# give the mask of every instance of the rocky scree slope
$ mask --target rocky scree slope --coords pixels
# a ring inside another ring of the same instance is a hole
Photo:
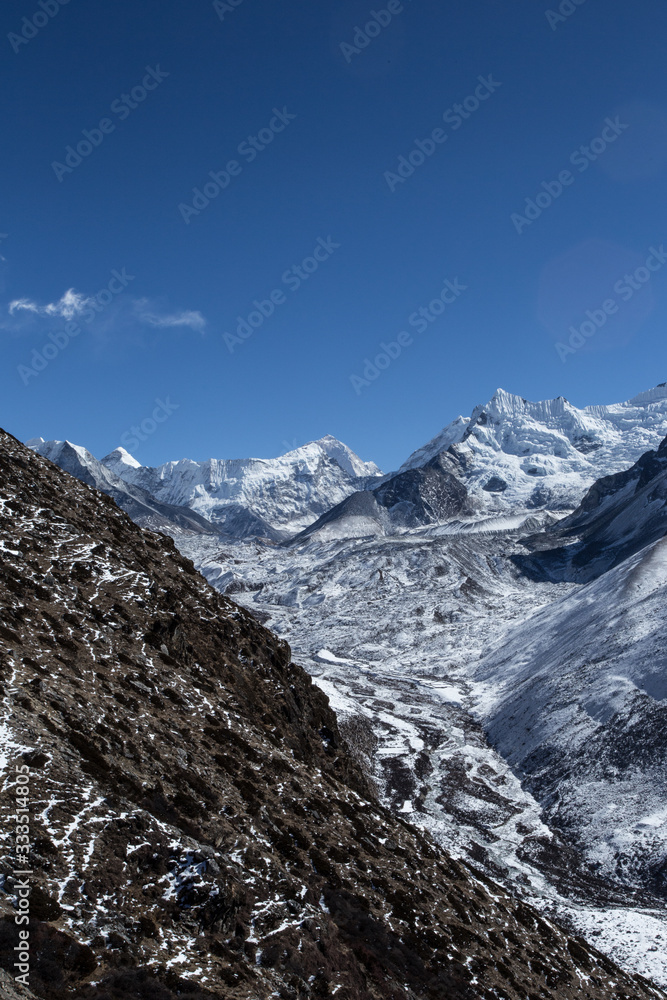
[[[211,541],[210,560],[202,560],[202,572],[218,587],[233,587],[236,598],[291,644],[297,659],[329,696],[344,730],[365,756],[386,805],[428,829],[449,853],[468,860],[510,891],[594,942],[613,961],[667,985],[667,909],[655,892],[653,875],[630,880],[622,869],[600,868],[593,841],[600,842],[595,824],[573,822],[550,829],[543,808],[521,784],[499,750],[491,748],[475,717],[479,688],[475,679],[477,661],[491,649],[504,652],[505,636],[528,622],[506,662],[483,678],[485,701],[509,697],[513,692],[512,665],[544,630],[543,610],[581,587],[577,584],[537,582],[520,573],[512,559],[525,536],[521,531],[449,532],[438,526],[386,538],[337,540],[287,548],[219,549]],[[541,692],[540,711],[551,708],[551,719],[573,699],[555,683],[567,673],[569,653],[560,660],[564,636],[575,650],[580,641],[592,663],[609,644],[616,622],[614,603],[606,597],[588,610],[601,616],[603,625],[584,630],[561,619],[561,632],[550,629],[545,647],[550,660],[540,682],[555,681],[552,689]],[[637,780],[636,805],[647,790],[641,775],[630,770],[605,804],[618,810],[601,814],[609,831],[617,817],[634,840],[634,872],[642,855],[654,870],[659,843],[662,779],[650,789],[652,805],[625,824],[623,802]],[[659,593],[652,611],[658,614],[655,642],[635,649],[640,669],[662,670]],[[526,739],[523,714],[507,711],[502,752],[516,751]],[[576,814],[579,800],[586,815],[595,807],[600,786],[585,788],[569,809]],[[651,816],[656,837],[646,838],[632,826]],[[545,734],[545,713],[528,723],[537,737]],[[194,556],[201,560],[201,544],[193,537]],[[564,742],[571,715],[562,714]],[[538,655],[530,663],[533,674],[541,671]],[[546,763],[543,777],[559,781]],[[525,686],[525,706],[530,707],[530,688]]]
[[[291,661],[289,647],[205,583],[169,540],[140,529],[106,496],[72,478],[0,431],[0,681],[2,685],[3,805],[11,813],[14,762],[31,767],[32,809],[31,988],[36,997],[108,1000],[123,997],[258,1000],[336,996],[340,1000],[441,1000],[497,1000],[662,997],[666,995],[640,978],[626,975],[580,940],[573,939],[463,863],[453,861],[424,835],[382,810],[343,744],[325,697]],[[0,965],[11,968],[15,937],[12,827],[4,826],[0,934]]]

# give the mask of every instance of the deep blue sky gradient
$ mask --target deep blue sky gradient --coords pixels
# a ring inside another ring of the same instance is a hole
[[[665,188],[667,165],[667,9],[662,1],[587,0],[553,31],[544,12],[559,5],[539,2],[409,0],[378,37],[348,63],[340,48],[382,3],[244,0],[221,20],[210,1],[72,0],[16,53],[7,36],[40,9],[37,0],[5,0],[0,15],[0,104],[4,121],[0,218],[0,338],[0,424],[19,437],[69,438],[102,457],[167,397],[179,407],[134,453],[144,465],[179,458],[272,456],[329,432],[389,470],[452,419],[488,399],[498,385],[532,399],[564,395],[578,405],[622,400],[667,378],[665,351],[667,265],[626,302],[612,287],[667,239]],[[26,386],[18,371],[66,322],[58,317],[8,311],[9,302],[23,298],[43,307],[70,289],[92,297],[123,267],[135,280]],[[233,157],[243,170],[201,214],[185,223],[178,207]],[[447,141],[392,194],[384,175],[439,126],[448,133]],[[554,346],[611,296],[620,306],[603,327],[563,363]],[[106,116],[117,128],[60,183],[51,165]],[[223,336],[277,287],[287,298],[250,338],[230,353]],[[519,235],[510,217],[568,167],[575,181]],[[358,395],[349,379],[404,329],[414,335],[413,343]],[[423,334],[407,325],[409,316],[435,298],[447,277],[468,288]],[[572,152],[601,134],[609,117],[629,126],[583,174],[569,162]],[[236,152],[240,142],[264,128],[281,108],[297,116],[251,164]],[[108,109],[157,65],[169,76],[123,122]],[[281,276],[330,237],[341,246],[294,292],[281,283]],[[481,75],[502,84],[456,131],[442,114],[473,92]],[[206,326],[152,326],[143,317],[201,313]]]

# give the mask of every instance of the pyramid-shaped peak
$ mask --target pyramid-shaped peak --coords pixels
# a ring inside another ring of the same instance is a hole
[[[106,465],[112,465],[118,463],[131,468],[142,468],[141,464],[123,447],[118,447],[102,459],[102,463]]]

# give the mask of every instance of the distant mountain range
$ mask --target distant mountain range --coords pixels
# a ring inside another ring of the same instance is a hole
[[[346,446],[332,437],[325,437],[274,459],[215,460],[199,463],[187,459],[168,463],[155,469],[143,467],[121,447],[98,461],[83,448],[67,443],[34,439],[27,445],[66,470],[106,492],[115,491],[114,499],[135,519],[163,517],[175,529],[211,531],[236,539],[252,537],[277,542],[297,533],[356,489],[361,489],[382,477],[380,471],[373,463],[364,463]],[[193,512],[192,524],[182,524],[182,515],[175,515],[176,508]],[[151,513],[134,512],[136,502],[151,507]]]
[[[445,521],[455,516],[487,517],[544,511],[572,511],[595,480],[623,470],[667,436],[667,383],[623,403],[578,409],[562,398],[535,404],[499,389],[487,404],[476,407],[470,418],[458,417],[394,473],[384,477],[373,462],[364,462],[345,445],[329,436],[274,459],[212,460],[200,463],[185,459],[153,468],[144,467],[120,447],[98,462],[81,447],[68,445],[75,455],[63,450],[66,444],[35,439],[27,444],[75,475],[77,465],[100,489],[122,491],[119,481],[144,492],[122,500],[126,510],[134,502],[150,503],[158,515],[170,520],[174,507],[187,508],[200,516],[199,529],[208,532],[208,524],[226,538],[263,538],[276,543],[303,533],[302,537],[341,537],[383,534]]]

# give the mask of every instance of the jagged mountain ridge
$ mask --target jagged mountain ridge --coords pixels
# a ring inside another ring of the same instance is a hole
[[[451,470],[452,462],[448,454],[440,454],[419,468],[409,469],[387,478],[379,485],[368,490],[356,492],[321,517],[296,538],[296,542],[316,537],[323,541],[335,538],[348,538],[358,536],[389,535],[397,531],[438,523],[472,514],[474,509],[469,502],[466,488]]]
[[[380,470],[372,462],[366,463],[331,435],[296,449],[276,459],[212,460],[201,463],[186,460],[171,462],[154,469],[141,466],[121,448],[101,460],[103,465],[128,483],[141,487],[159,501],[191,508],[214,523],[225,525],[228,504],[243,508],[267,524],[282,537],[296,533],[348,496],[381,476]]]
[[[656,447],[667,434],[667,382],[624,403],[605,406],[596,405],[578,409],[562,397],[535,403],[499,389],[487,404],[477,407],[470,418],[458,417],[430,442],[411,456],[401,470],[420,468],[439,454],[447,453],[459,467],[459,475],[481,513],[503,513],[534,509],[571,510],[577,506],[587,489],[598,479],[626,469],[645,452]]]
[[[460,517],[526,516],[538,510],[560,512],[573,510],[598,478],[622,471],[667,436],[667,387],[665,383],[624,403],[578,409],[562,398],[533,403],[499,389],[488,403],[475,409],[470,420],[460,417],[405,462],[398,472],[383,477],[376,465],[362,462],[348,447],[329,436],[272,460],[211,460],[200,464],[186,459],[154,468],[143,467],[121,447],[97,463],[122,481],[143,491],[153,504],[190,509],[214,525],[225,539],[258,538],[277,543],[299,535],[307,539],[317,532],[328,538],[386,534]],[[44,455],[58,457],[62,442],[28,442]],[[97,486],[105,490],[104,477],[96,473]]]
[[[206,584],[168,539],[140,530],[107,496],[72,478],[0,431],[0,552],[2,743],[7,759],[26,761],[32,771],[32,991],[45,1000],[75,995],[83,1000],[114,1000],[123,996],[212,1000],[293,1000],[334,995],[350,1000],[523,1000],[527,995],[556,1000],[665,997],[642,979],[625,974],[581,941],[569,937],[466,865],[452,860],[426,837],[381,808],[339,736],[335,717],[304,671],[292,664],[289,647]],[[13,878],[5,876],[0,897],[0,957],[5,969],[14,961]],[[1,832],[5,864],[12,853],[11,831]]]

